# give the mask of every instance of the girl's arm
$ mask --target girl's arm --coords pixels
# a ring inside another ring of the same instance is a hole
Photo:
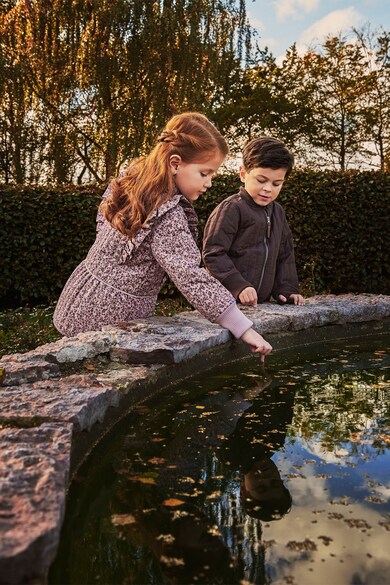
[[[265,355],[271,351],[271,346],[256,332],[252,328],[252,323],[237,307],[234,298],[228,290],[205,269],[200,267],[201,258],[199,250],[189,229],[186,217],[181,207],[177,206],[168,212],[154,225],[151,245],[153,254],[157,261],[189,302],[211,322],[215,322],[228,329],[237,338],[241,338],[252,347],[252,350]]]

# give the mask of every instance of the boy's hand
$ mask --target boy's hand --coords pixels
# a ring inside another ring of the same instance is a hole
[[[287,303],[287,302],[298,305],[304,305],[305,301],[303,296],[299,294],[291,294],[288,299],[283,295],[279,295],[279,301],[282,303]]]
[[[244,304],[249,305],[256,306],[257,302],[257,294],[256,290],[252,287],[248,287],[242,290],[238,297],[241,303]]]
[[[272,352],[272,346],[260,335],[254,329],[250,328],[241,336],[241,340],[248,344],[250,346],[253,353],[260,352],[260,358],[261,362],[264,362],[265,356]]]

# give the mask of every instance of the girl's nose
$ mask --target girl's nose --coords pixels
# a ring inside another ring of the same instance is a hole
[[[207,188],[211,187],[212,183],[212,181],[211,177],[206,177],[205,186],[207,186]]]

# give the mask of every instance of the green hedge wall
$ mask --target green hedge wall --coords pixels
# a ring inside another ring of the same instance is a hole
[[[364,292],[390,294],[390,174],[371,171],[364,172],[352,171],[345,172],[323,171],[294,171],[285,184],[278,199],[284,208],[294,237],[298,275],[305,294]],[[237,179],[230,176],[220,176],[214,182],[213,187],[198,206],[198,212],[202,225],[217,203],[227,195],[236,192],[240,185]]]
[[[319,172],[295,171],[284,186],[278,201],[284,206],[295,240],[298,273],[305,294],[329,292],[366,292],[390,294],[389,228],[390,218],[390,175],[376,172]],[[24,302],[51,301],[57,297],[70,273],[85,255],[95,237],[95,218],[103,187],[91,186],[48,189],[41,187],[0,187],[0,252],[1,262],[0,299],[3,305],[12,302]],[[202,231],[205,221],[218,202],[238,190],[240,183],[236,175],[220,175],[213,181],[213,186],[196,205]],[[163,291],[167,296],[178,293],[169,283]]]
[[[1,221],[0,240],[1,273],[0,286],[0,300],[3,305],[17,304],[21,302],[46,302],[56,298],[73,269],[82,259],[94,240],[95,234],[95,217],[103,189],[93,186],[80,188],[71,186],[63,189],[50,189],[42,187],[0,187],[0,217]]]

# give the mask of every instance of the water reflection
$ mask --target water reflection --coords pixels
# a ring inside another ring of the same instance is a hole
[[[61,551],[50,576],[50,583],[109,583],[138,584],[143,583],[278,584],[365,583],[379,585],[387,581],[390,520],[389,507],[389,358],[389,352],[378,346],[370,352],[350,345],[315,363],[298,363],[285,370],[280,366],[260,374],[256,366],[237,372],[237,365],[207,379],[195,378],[151,407],[141,406],[128,419],[103,453],[84,469],[85,476],[69,502]]]

